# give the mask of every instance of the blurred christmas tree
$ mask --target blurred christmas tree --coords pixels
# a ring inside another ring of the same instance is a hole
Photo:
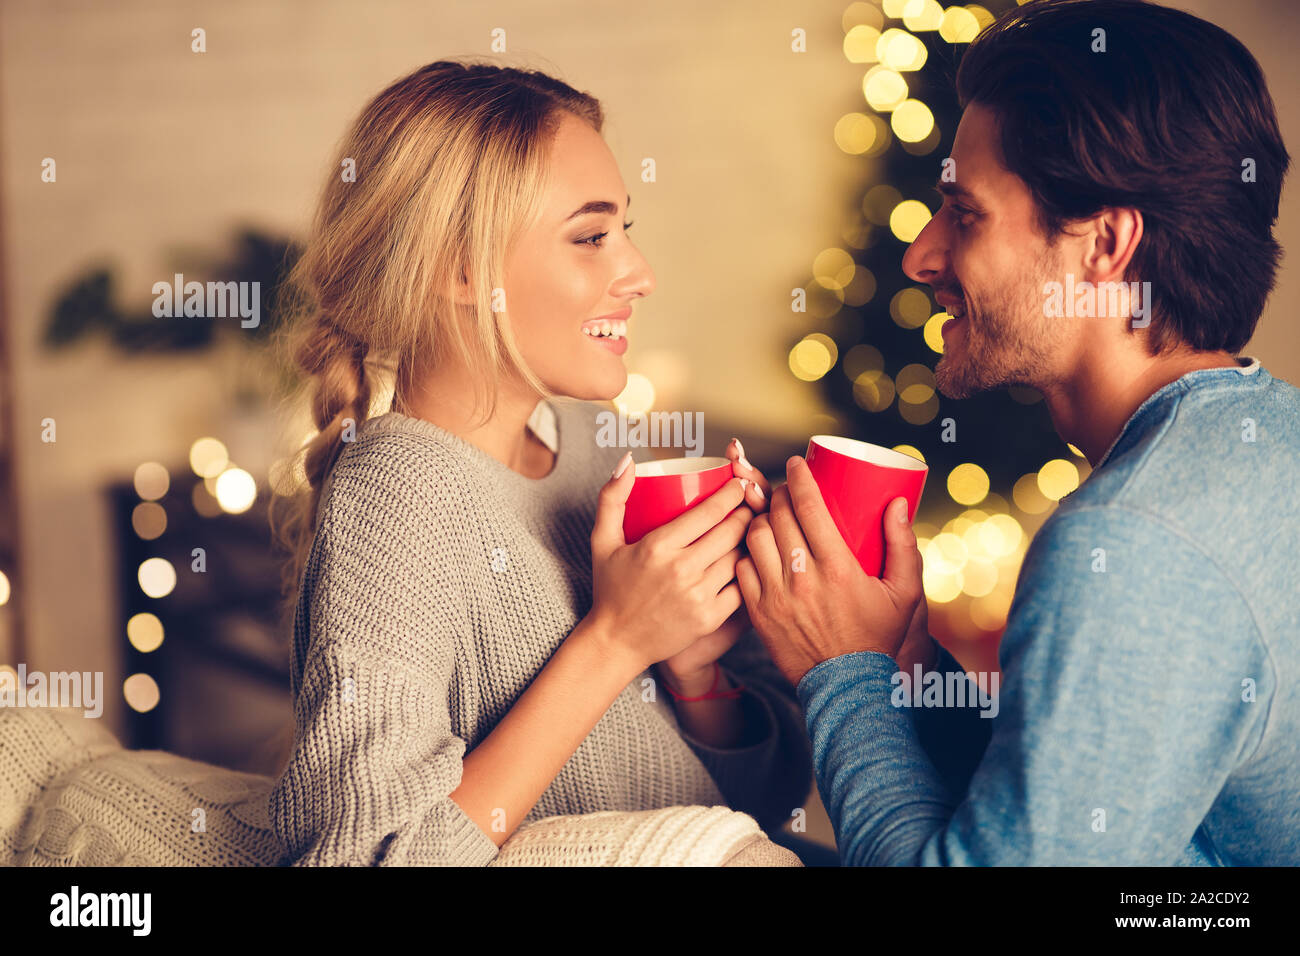
[[[833,131],[838,148],[866,159],[860,215],[843,229],[843,245],[823,250],[815,259],[805,307],[813,329],[792,346],[789,368],[798,378],[819,383],[842,423],[840,433],[922,457],[930,470],[916,528],[925,559],[926,589],[932,617],[947,621],[932,630],[938,637],[975,637],[1002,629],[1029,533],[1079,481],[1088,464],[1061,440],[1037,391],[1008,387],[963,400],[946,399],[935,390],[934,367],[942,353],[941,325],[950,317],[932,299],[930,287],[913,282],[902,272],[903,253],[943,202],[935,186],[961,117],[954,90],[957,58],[979,31],[1013,3],[941,6],[936,0],[884,0],[883,4],[855,2],[843,12],[844,57],[866,68],[861,90],[866,108],[843,115]]]

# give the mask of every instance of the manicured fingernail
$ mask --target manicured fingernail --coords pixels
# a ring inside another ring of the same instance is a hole
[[[761,486],[756,480],[753,483],[754,488],[757,493],[760,500],[765,499],[765,495]]]
[[[613,472],[612,477],[616,479],[620,477],[630,463],[632,458],[630,451],[625,453],[623,457],[619,460],[618,464]]]
[[[897,520],[900,525],[906,525],[908,522],[907,510],[908,512],[907,501],[903,498],[898,499],[903,502],[903,506],[897,510]]]

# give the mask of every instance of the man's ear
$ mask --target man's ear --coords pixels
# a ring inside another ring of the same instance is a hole
[[[1087,279],[1094,282],[1122,281],[1143,234],[1143,218],[1140,211],[1131,207],[1115,207],[1102,210],[1090,222],[1090,243],[1084,254],[1083,265]]]

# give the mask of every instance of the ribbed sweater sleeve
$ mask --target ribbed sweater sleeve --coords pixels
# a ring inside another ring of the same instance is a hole
[[[378,465],[358,469],[342,462],[333,476],[339,496],[322,514],[300,601],[294,654],[305,655],[295,696],[295,737],[291,759],[270,797],[270,817],[285,854],[282,862],[292,865],[487,865],[497,854],[496,844],[447,796],[460,784],[466,742],[451,731],[449,693],[457,658],[458,556],[454,553],[457,536],[440,526],[455,507],[411,510],[393,490],[410,487],[399,474]]]

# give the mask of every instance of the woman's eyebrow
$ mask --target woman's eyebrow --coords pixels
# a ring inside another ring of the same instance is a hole
[[[618,208],[614,202],[603,201],[590,201],[586,203],[566,218],[566,222],[583,215],[594,214],[612,215],[617,214]],[[630,206],[630,194],[627,198],[627,205]]]

